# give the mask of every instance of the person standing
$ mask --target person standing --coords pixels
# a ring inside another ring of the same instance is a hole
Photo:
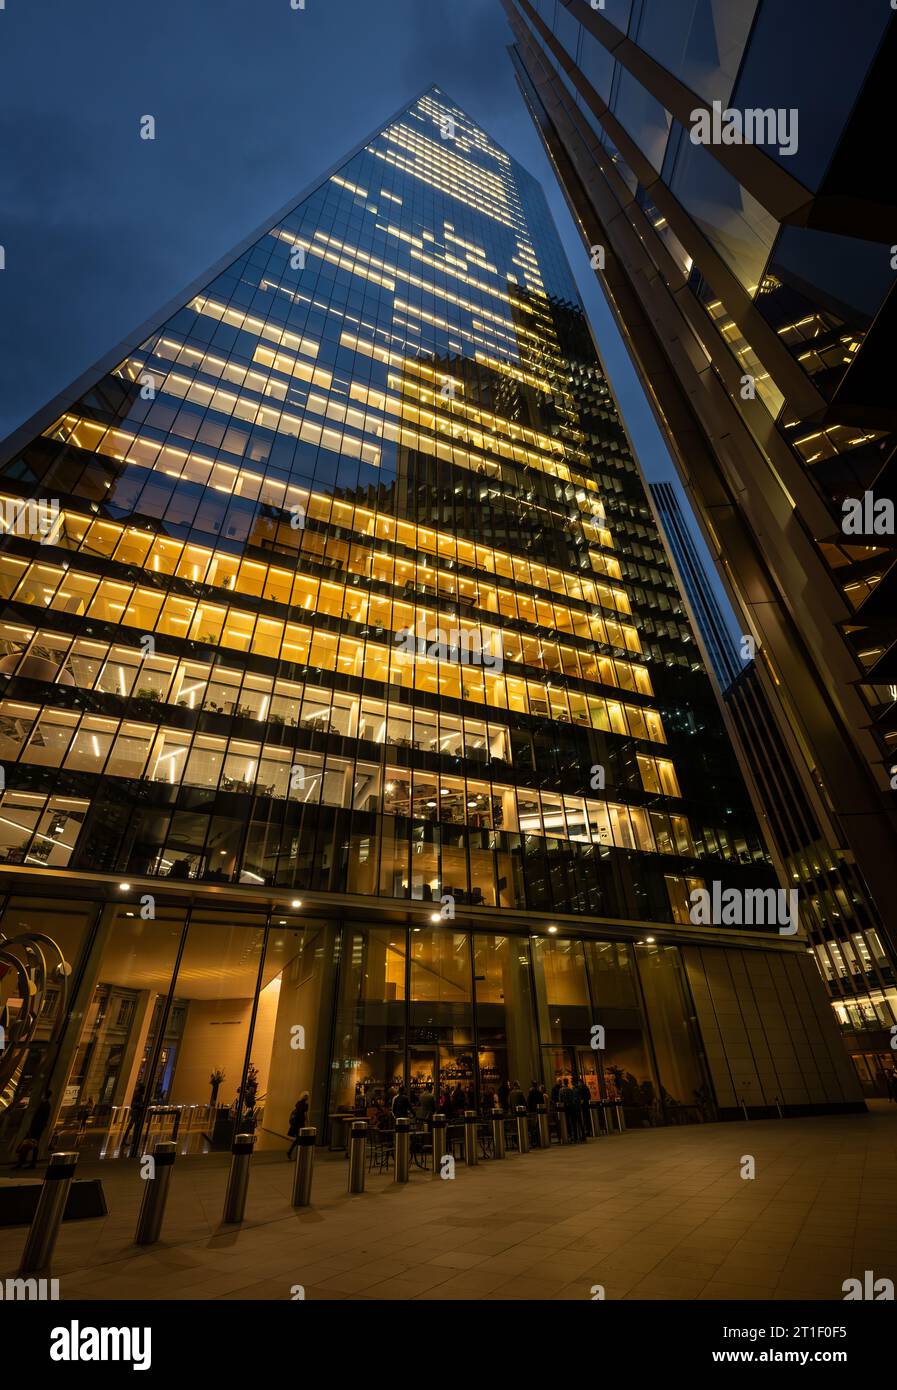
[[[427,1084],[420,1095],[419,1102],[420,1117],[425,1123],[428,1129],[432,1129],[432,1123],[436,1108],[436,1101],[431,1084]]]
[[[511,1085],[508,1101],[509,1110],[511,1115],[515,1115],[518,1107],[526,1107],[526,1098],[517,1080],[514,1080]]]
[[[411,1116],[411,1104],[405,1087],[401,1086],[393,1100],[391,1109],[394,1118],[407,1117]]]
[[[289,1118],[288,1134],[292,1141],[287,1152],[287,1159],[291,1161],[294,1151],[299,1143],[300,1130],[307,1125],[310,1100],[310,1093],[306,1090],[301,1093]]]
[[[128,1121],[122,1138],[121,1145],[122,1151],[126,1149],[130,1133],[133,1129],[135,1133],[135,1143],[139,1141],[143,1126],[143,1119],[146,1107],[146,1083],[138,1080],[133,1093]]]
[[[559,1098],[559,1104],[563,1109],[566,1117],[569,1141],[573,1144],[580,1141],[580,1111],[578,1094],[570,1084],[569,1078],[565,1077]]]
[[[503,1112],[507,1113],[511,1088],[509,1083],[505,1078],[501,1083],[498,1089],[498,1097],[499,1107]]]

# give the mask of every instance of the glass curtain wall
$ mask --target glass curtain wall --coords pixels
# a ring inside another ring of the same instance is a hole
[[[460,931],[450,924],[427,928],[328,923],[299,917],[167,907],[146,921],[129,905],[48,905],[25,918],[14,899],[2,919],[7,936],[28,928],[53,936],[71,967],[67,1030],[54,1036],[51,1025],[61,980],[50,977],[30,1048],[2,1093],[0,1138],[8,1155],[50,1081],[53,1141],[94,1157],[135,1156],[159,1138],[175,1138],[182,1154],[225,1153],[239,1130],[256,1132],[259,1151],[287,1146],[291,1112],[307,1092],[308,1117],[322,1139],[341,1141],[340,1118],[379,1115],[405,1086],[416,1114],[427,1089],[452,1113],[469,1108],[488,1112],[510,1086],[586,1081],[594,1099],[621,1099],[631,1126],[713,1118],[712,1095],[680,954],[675,947],[520,934]],[[9,1031],[20,1011],[13,971],[0,972],[0,999]],[[593,1047],[595,1024],[603,1027],[603,1047]]]
[[[651,1125],[712,1118],[712,1092],[703,1066],[700,1039],[677,948],[635,948],[627,944],[561,937],[459,932],[449,927],[405,928],[344,927],[329,1101],[331,1117],[387,1111],[399,1090],[407,1087],[413,1110],[420,1111],[421,1094],[429,1088],[450,1111],[469,1108],[488,1111],[504,1086],[519,1082],[525,1091],[533,1080],[552,1088],[585,1079],[594,1099],[622,1100],[629,1125]],[[603,1048],[592,1047],[596,1023],[604,1029]]]

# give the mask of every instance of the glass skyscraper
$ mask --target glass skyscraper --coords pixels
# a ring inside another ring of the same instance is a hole
[[[891,92],[897,49],[897,20],[891,7],[866,2],[851,9],[829,0],[501,0],[514,32],[513,58],[522,90],[592,255],[603,262],[597,272],[744,633],[753,639],[758,659],[753,678],[798,775],[811,832],[795,871],[834,1002],[854,997],[843,1034],[863,1080],[891,1066],[890,1031],[897,1020],[897,894],[891,865],[897,855],[895,582],[897,575],[894,523],[895,421],[889,363],[897,309],[892,261],[897,221],[894,191],[878,164],[879,112]],[[788,806],[763,808],[768,823]]]
[[[725,690],[742,671],[743,664],[739,658],[739,651],[704,567],[697,545],[672,482],[650,483],[650,493],[657,511],[663,533],[676,564],[685,595],[691,605],[695,625],[705,644],[709,663],[717,678],[721,690]]]
[[[1,835],[6,935],[45,934],[57,942],[72,973],[48,969],[31,1019],[7,977],[7,1018],[27,1034],[6,1058],[0,1138],[9,1145],[49,1080],[57,1130],[111,1155],[174,1127],[190,1152],[228,1144],[236,1124],[254,1124],[264,1143],[279,1144],[298,1093],[311,1090],[313,1124],[401,1086],[463,1087],[481,1103],[504,1081],[577,1074],[648,1121],[856,1104],[804,945],[766,925],[693,925],[689,907],[695,890],[773,891],[776,882],[540,187],[442,92],[429,89],[14,438],[3,453]],[[756,1029],[777,1040],[761,1056],[743,1046]],[[605,1051],[590,1048],[594,1022],[606,1029]]]

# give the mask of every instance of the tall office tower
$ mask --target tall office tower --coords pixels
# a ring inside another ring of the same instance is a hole
[[[897,776],[897,614],[894,528],[894,411],[890,364],[897,309],[891,254],[897,231],[893,186],[873,174],[868,157],[881,141],[878,114],[893,85],[897,25],[891,6],[863,3],[846,9],[832,0],[719,0],[696,6],[691,0],[503,1],[517,41],[512,53],[521,87],[555,167],[740,622],[763,658],[756,670],[782,738],[796,752],[803,794],[845,890],[819,899],[827,933],[843,952],[857,933],[876,936],[887,951],[885,1014],[895,1021],[897,815],[892,787]]]
[[[742,753],[747,782],[752,787],[782,881],[800,884],[800,914],[828,992],[844,1044],[865,1094],[888,1095],[888,1079],[896,1065],[891,1043],[891,1024],[895,1008],[894,973],[877,929],[850,906],[862,900],[863,887],[854,865],[833,858],[798,775],[799,751],[787,743],[773,714],[755,661],[749,662],[722,696]],[[845,924],[836,935],[832,923]]]
[[[720,689],[724,691],[744,669],[718,599],[711,585],[687,519],[681,509],[674,484],[666,482],[650,484],[649,490],[660,520],[662,531],[673,557],[684,593],[690,604],[696,627],[704,642],[708,660],[716,676]]]
[[[833,858],[799,776],[800,752],[787,741],[775,719],[754,660],[742,662],[672,483],[657,483],[649,488],[670,551],[720,688],[744,774],[782,883],[800,883],[800,917],[813,947],[847,1049],[853,1061],[862,1088],[869,1094],[887,1095],[887,1078],[894,1065],[889,1036],[895,1000],[893,971],[872,920],[859,920],[849,904],[863,901],[863,885],[853,864]],[[853,925],[836,936],[831,924],[841,921]]]
[[[861,1104],[805,943],[790,937],[768,862],[540,187],[440,91],[426,91],[10,441],[1,475],[8,534],[3,539],[2,874],[8,935],[46,932],[74,969],[66,978],[46,945],[41,999],[28,1009],[31,1045],[5,1055],[7,1098],[35,1097],[49,1075],[61,1134],[82,1115],[81,1141],[112,1155],[177,1122],[179,1141],[193,1149],[229,1144],[236,1123],[254,1123],[263,1144],[280,1145],[296,1098],[307,1088],[318,1131],[402,1086],[455,1088],[483,1103],[502,1082],[587,1074],[596,1098],[621,1099],[633,1120]],[[721,894],[748,912],[720,917]],[[3,1138],[23,1111],[12,1105]]]

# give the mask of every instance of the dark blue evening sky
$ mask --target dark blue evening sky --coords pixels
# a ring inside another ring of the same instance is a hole
[[[223,0],[7,0],[0,12],[0,107],[4,156],[0,172],[0,241],[7,265],[0,277],[0,437],[5,436],[424,87],[436,83],[539,179],[545,189],[612,383],[645,472],[651,480],[674,475],[671,462],[516,84],[506,48],[512,36],[499,0],[304,0]],[[156,117],[156,140],[139,139],[139,120],[146,113]]]

